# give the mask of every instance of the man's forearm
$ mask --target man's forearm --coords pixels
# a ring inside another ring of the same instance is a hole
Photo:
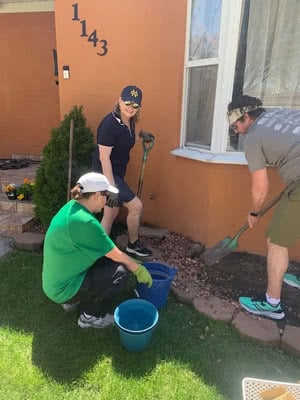
[[[251,212],[258,213],[261,209],[266,199],[268,193],[269,187],[269,183],[267,174],[267,170],[264,168],[265,169],[258,170],[252,173],[252,184],[251,189],[252,199],[252,203]]]
[[[257,213],[260,211],[264,203],[267,196],[267,192],[252,192],[252,204],[251,211]]]

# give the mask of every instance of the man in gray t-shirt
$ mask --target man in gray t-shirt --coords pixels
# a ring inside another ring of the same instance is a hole
[[[277,109],[267,112],[262,106],[261,99],[244,95],[233,100],[228,106],[228,118],[230,126],[237,134],[245,134],[244,149],[252,179],[252,206],[248,216],[248,223],[251,229],[258,222],[261,209],[267,197],[269,186],[269,181],[267,171],[267,165],[276,167],[279,175],[286,184],[287,188],[280,199],[267,232],[268,255],[267,260],[268,284],[266,293],[259,298],[240,297],[239,301],[242,307],[252,313],[275,319],[281,319],[285,317],[280,301],[282,281],[300,289],[300,280],[296,275],[286,273],[288,266],[288,248],[300,239],[300,110],[284,109]]]

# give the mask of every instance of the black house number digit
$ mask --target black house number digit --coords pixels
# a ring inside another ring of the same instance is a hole
[[[82,37],[86,37],[88,36],[86,32],[86,20],[83,20],[79,22],[82,24],[82,32],[80,36]]]
[[[99,43],[102,43],[102,48],[103,52],[101,53],[97,52],[97,55],[101,56],[105,56],[106,55],[108,50],[107,47],[107,41],[105,40],[100,40]]]
[[[72,19],[74,21],[79,21],[80,19],[78,17],[78,3],[73,4],[72,6],[74,9],[74,15]]]
[[[95,29],[90,33],[88,33],[87,25],[87,21],[85,19],[81,20],[80,20],[79,16],[79,12],[78,3],[74,3],[73,5],[72,3],[73,12],[73,16],[72,21],[80,21],[81,27],[81,32],[80,36],[83,37],[88,37],[87,41],[93,43],[93,47],[97,47],[97,44],[100,43],[100,46],[102,51],[100,52],[95,53],[100,56],[104,56],[107,54],[108,50],[108,44],[107,40],[103,39],[99,40],[97,33],[97,30]]]

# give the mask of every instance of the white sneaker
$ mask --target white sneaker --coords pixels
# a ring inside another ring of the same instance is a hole
[[[78,319],[78,323],[79,327],[84,328],[91,328],[89,327],[101,329],[114,324],[114,319],[113,315],[109,314],[107,314],[103,317],[97,317],[89,315],[85,313],[82,313]]]
[[[65,303],[61,304],[61,305],[65,312],[71,312],[77,309],[79,305],[79,300],[78,302],[72,303]]]

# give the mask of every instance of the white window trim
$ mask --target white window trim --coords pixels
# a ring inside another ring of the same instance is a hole
[[[218,153],[214,153],[196,148],[186,147],[181,147],[183,148],[178,148],[171,151],[171,154],[175,156],[181,157],[203,162],[223,164],[227,164],[248,165],[247,161],[243,152],[234,152]]]
[[[179,156],[209,162],[217,162],[246,164],[244,153],[240,152],[226,152],[228,129],[228,122],[226,116],[227,105],[231,100],[234,81],[234,76],[239,37],[239,33],[242,9],[242,0],[222,0],[222,6],[220,24],[219,57],[210,59],[189,61],[189,44],[192,4],[192,0],[188,0],[187,9],[187,15],[184,70],[182,104],[181,115],[180,148],[174,150],[170,153]],[[189,68],[197,66],[205,66],[208,65],[218,65],[218,70],[214,110],[211,150],[207,150],[199,148],[192,148],[184,145],[187,114],[187,104],[189,83],[188,80],[188,72]]]

